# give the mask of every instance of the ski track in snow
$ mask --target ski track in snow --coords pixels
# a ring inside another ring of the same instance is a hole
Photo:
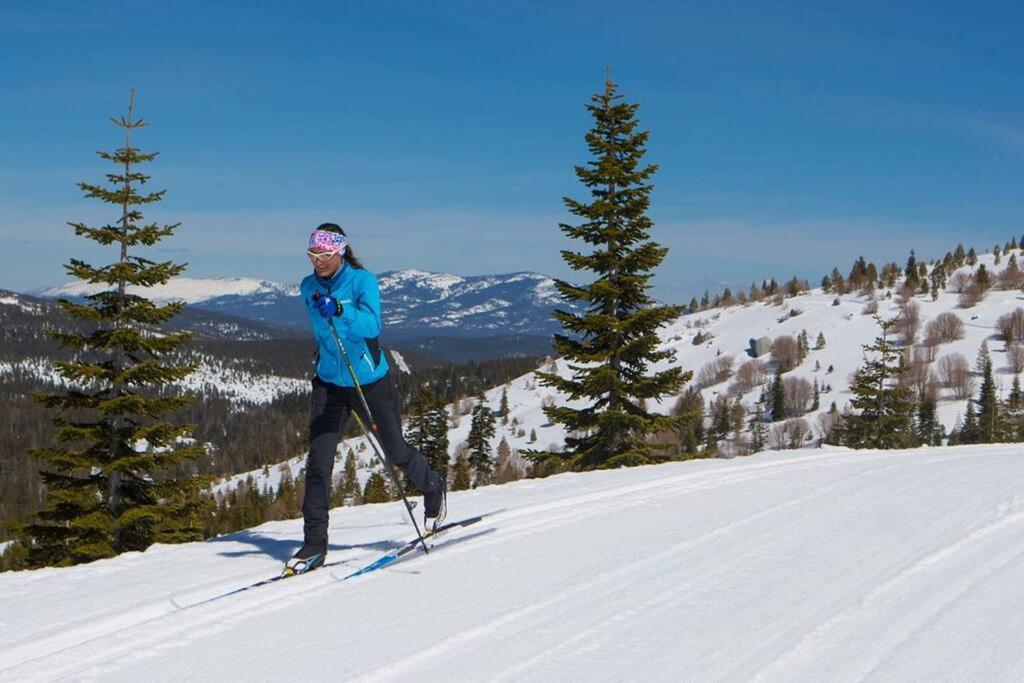
[[[0,575],[0,680],[179,680],[321,678],[353,680],[582,680],[945,680],[1014,680],[1024,669],[1020,612],[1005,594],[1024,597],[1024,454],[1017,446],[981,446],[889,452],[824,449],[556,477],[451,494],[449,519],[491,512],[482,522],[439,542],[438,551],[341,584],[338,579],[410,536],[397,504],[337,510],[332,517],[332,540],[351,544],[332,548],[330,560],[346,564],[181,611],[171,601],[187,605],[272,574],[301,538],[301,521],[276,522],[214,542],[162,547],[80,567]],[[977,647],[965,652],[958,645],[967,636]]]

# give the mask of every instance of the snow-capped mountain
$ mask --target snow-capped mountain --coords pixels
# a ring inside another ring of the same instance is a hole
[[[531,271],[501,275],[462,276],[411,269],[379,273],[386,344],[433,337],[486,337],[516,335],[543,338],[545,346],[551,334],[560,329],[550,312],[557,307],[566,307],[557,292],[552,278]],[[308,334],[308,319],[296,285],[246,278],[176,278],[165,285],[146,290],[145,295],[157,301],[182,300],[196,308],[223,313],[287,327],[302,335]],[[38,291],[38,295],[46,297],[78,297],[98,291],[98,287],[79,282]]]

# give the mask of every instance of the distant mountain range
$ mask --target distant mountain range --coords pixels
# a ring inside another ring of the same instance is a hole
[[[452,361],[477,360],[512,355],[535,355],[549,353],[551,336],[562,329],[552,316],[554,308],[575,309],[562,301],[552,278],[532,272],[478,276],[462,276],[411,269],[378,274],[383,305],[384,344]],[[250,278],[175,278],[165,285],[147,289],[144,295],[156,301],[182,300],[191,305],[185,310],[202,310],[258,322],[277,336],[308,336],[309,324],[297,285]],[[35,291],[36,296],[78,298],[99,290],[99,286],[77,282]],[[480,344],[480,338],[487,338],[487,344]]]

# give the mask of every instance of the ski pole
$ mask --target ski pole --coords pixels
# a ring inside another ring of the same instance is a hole
[[[403,486],[384,456],[377,437],[378,427],[374,419],[352,366],[332,320],[327,320],[331,332],[337,347],[353,381],[363,407],[370,421],[371,430],[367,430],[366,426],[358,415],[358,411],[353,411],[357,421],[379,460],[382,464],[392,483],[398,490],[412,522],[419,541],[425,553],[429,555],[429,550],[413,514],[413,509],[406,496]],[[314,300],[319,299],[321,295],[318,291],[314,295]]]

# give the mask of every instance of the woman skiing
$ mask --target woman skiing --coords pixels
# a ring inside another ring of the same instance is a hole
[[[379,286],[375,275],[366,270],[353,253],[343,230],[336,224],[324,223],[310,235],[307,253],[315,271],[301,281],[300,289],[318,348],[316,371],[312,381],[310,444],[305,477],[305,496],[302,508],[304,519],[304,546],[287,562],[286,571],[296,573],[312,570],[325,562],[328,538],[328,517],[333,468],[338,440],[352,410],[366,427],[376,424],[376,434],[388,462],[399,467],[416,488],[424,494],[424,526],[430,531],[443,520],[446,510],[446,481],[442,475],[432,470],[424,456],[404,440],[397,405],[388,377],[389,364],[378,342],[381,325]],[[360,392],[364,397],[371,414],[366,414]],[[344,346],[345,356],[340,353],[338,341]]]

